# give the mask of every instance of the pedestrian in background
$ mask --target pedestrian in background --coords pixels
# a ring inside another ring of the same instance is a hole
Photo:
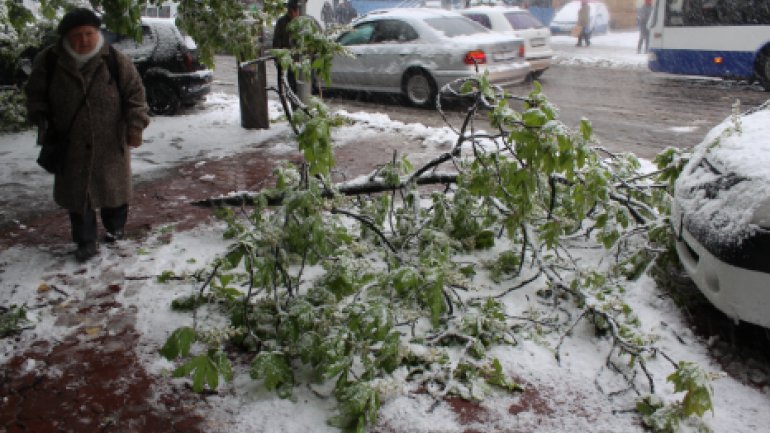
[[[286,4],[287,12],[276,21],[273,39],[273,48],[290,49],[294,47],[294,43],[288,30],[289,23],[300,15],[300,8],[298,0],[289,0]],[[297,95],[297,81],[296,76],[292,70],[286,71],[287,80],[292,91]],[[279,83],[279,88],[282,88],[283,67],[276,61],[276,66]]]
[[[356,10],[352,4],[349,0],[342,0],[335,10],[337,22],[342,25],[346,25],[351,23],[358,15]]]
[[[325,30],[328,31],[335,22],[335,12],[333,6],[329,3],[330,2],[326,0],[322,8],[321,15],[324,25]]]
[[[643,6],[639,9],[638,18],[639,32],[640,30],[637,53],[646,53],[649,48],[649,29],[647,25],[652,11],[652,0],[644,0]]]
[[[54,201],[69,212],[72,239],[78,245],[74,256],[81,263],[97,254],[97,222],[96,209],[100,210],[101,221],[106,231],[105,241],[112,242],[123,238],[132,192],[130,160],[130,149],[141,146],[143,131],[149,123],[148,109],[141,77],[130,59],[105,42],[100,30],[101,20],[92,10],[79,8],[67,13],[57,26],[58,42],[46,48],[35,58],[26,88],[28,117],[35,124],[46,118],[49,129],[53,128],[58,143],[67,143],[66,151],[56,169],[54,181]]]
[[[577,25],[580,26],[580,31],[578,35],[578,40],[576,46],[582,46],[582,42],[585,41],[586,46],[590,46],[590,38],[591,34],[590,21],[590,5],[588,4],[588,0],[581,0],[581,6],[578,13]]]

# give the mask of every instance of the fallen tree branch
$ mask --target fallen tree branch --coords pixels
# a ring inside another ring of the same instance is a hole
[[[403,188],[413,179],[417,185],[448,184],[457,182],[458,173],[445,173],[435,172],[415,178],[407,177],[401,177],[399,183],[395,185],[378,179],[370,180],[366,182],[350,182],[339,184],[335,187],[335,192],[345,195],[351,195],[368,194],[384,192],[390,192],[394,189]],[[252,206],[256,204],[257,198],[266,195],[268,206],[278,206],[282,204],[285,197],[281,191],[274,194],[246,192],[247,193],[236,193],[192,202],[193,205],[203,207],[240,206]],[[333,198],[334,192],[330,190],[322,193],[324,198]]]

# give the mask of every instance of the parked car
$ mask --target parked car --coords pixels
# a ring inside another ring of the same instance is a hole
[[[142,77],[145,88],[147,103],[152,113],[158,115],[170,115],[176,113],[181,105],[193,105],[210,92],[213,73],[198,61],[197,48],[193,39],[181,32],[175,25],[173,20],[165,19],[142,18],[142,39],[139,43],[132,38],[103,29],[102,32],[106,42],[110,43],[131,59]],[[49,34],[42,38],[43,42],[40,46],[29,47],[22,51],[16,63],[14,75],[15,84],[21,86],[29,76],[34,58],[43,48],[57,41],[58,36],[49,28]]]
[[[354,28],[340,35],[336,40],[348,49],[353,56],[336,56],[333,61],[330,85],[321,84],[331,88],[402,94],[410,104],[417,106],[430,106],[434,101],[439,88],[454,80],[475,75],[477,66],[480,73],[487,72],[491,83],[503,86],[516,84],[525,80],[529,72],[529,64],[524,58],[524,39],[495,33],[455,12],[437,9],[421,8],[398,8],[372,12],[354,22]]]
[[[43,21],[25,29],[25,34],[20,36],[6,24],[0,33],[0,85],[14,85],[20,87],[25,83],[31,71],[32,61],[41,48],[53,43],[59,38],[55,33],[55,25],[50,21]]]
[[[581,6],[581,1],[576,0],[568,2],[560,9],[555,14],[550,24],[550,29],[552,34],[569,34],[576,24],[578,16],[578,12]],[[609,32],[610,15],[607,7],[604,3],[593,0],[589,1],[590,13],[590,29],[593,34],[603,34]]]
[[[213,73],[198,61],[197,48],[192,38],[183,34],[176,26],[173,20],[165,19],[141,18],[143,37],[139,43],[132,38],[105,31],[105,38],[117,48],[130,57],[142,77],[145,88],[147,101],[152,113],[160,115],[174,114],[183,105],[193,105],[210,92]]]
[[[770,104],[766,104],[758,110],[729,119],[709,133],[704,141],[697,147],[676,183],[671,219],[677,239],[676,249],[684,268],[696,285],[709,301],[729,317],[770,328],[770,172],[766,169],[770,163],[770,143],[767,139],[766,125],[770,124]]]
[[[550,43],[551,34],[550,30],[528,11],[517,7],[501,7],[479,6],[458,11],[463,15],[494,31],[523,38],[525,42],[525,58],[530,64],[530,73],[533,78],[538,78],[544,71],[550,67],[553,55]]]

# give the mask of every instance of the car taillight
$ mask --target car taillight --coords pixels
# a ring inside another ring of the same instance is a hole
[[[183,55],[183,60],[185,67],[188,72],[194,72],[193,58],[191,54],[189,52],[185,52]]]
[[[481,50],[469,51],[465,56],[464,63],[469,65],[482,64],[486,64],[487,60],[484,51]]]
[[[525,46],[523,43],[519,45],[518,56],[522,58],[526,57],[525,56]]]

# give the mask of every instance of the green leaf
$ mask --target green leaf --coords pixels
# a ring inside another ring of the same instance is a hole
[[[592,125],[590,121],[586,119],[581,119],[580,124],[580,131],[583,139],[587,141],[590,140],[591,136],[593,132]]]
[[[242,246],[240,245],[235,248],[229,252],[227,254],[225,258],[227,263],[229,264],[229,268],[232,269],[236,268],[240,263],[244,256],[245,252]]]
[[[667,377],[668,381],[674,384],[675,392],[686,392],[685,396],[682,402],[683,408],[683,413],[688,416],[693,415],[701,416],[710,409],[713,413],[712,392],[709,375],[702,370],[698,365],[691,362],[681,361],[676,371]]]
[[[201,305],[208,301],[208,297],[205,296],[201,296],[197,294],[185,296],[172,300],[171,305],[172,310],[177,311],[192,311],[196,309]]]
[[[157,277],[156,281],[161,284],[167,283],[169,281],[176,277],[175,273],[172,271],[164,271]]]
[[[211,391],[216,390],[218,386],[220,374],[228,381],[232,379],[232,368],[229,360],[222,352],[215,350],[210,350],[208,353],[199,355],[193,358],[189,361],[176,369],[173,373],[173,378],[186,377],[191,375],[193,383],[192,385],[193,391],[200,393],[204,391],[206,384]]]
[[[376,366],[388,373],[392,373],[400,364],[401,358],[399,350],[400,342],[400,334],[397,332],[391,332],[384,340],[381,347],[377,353],[375,362]]]
[[[294,383],[294,376],[288,360],[285,355],[279,352],[267,353],[263,352],[258,354],[252,362],[249,376],[253,379],[262,379],[264,385],[267,390],[274,391],[282,398],[287,398],[292,395]]]
[[[338,408],[338,414],[329,420],[330,425],[343,429],[343,432],[365,432],[366,425],[374,425],[380,404],[379,397],[376,391],[368,383],[356,382],[337,390],[336,395],[339,403]]]
[[[416,292],[418,288],[422,285],[423,279],[417,270],[412,267],[402,267],[394,272],[391,277],[393,286],[399,295],[404,296],[408,293]]]
[[[430,312],[431,323],[434,328],[439,326],[441,317],[446,308],[443,295],[444,285],[443,278],[438,278],[429,282],[421,288],[421,299]]]
[[[173,360],[180,356],[185,357],[189,355],[192,343],[196,341],[196,334],[193,328],[189,327],[183,327],[175,330],[169,337],[164,345],[160,350],[160,354],[169,360]]]
[[[522,116],[523,121],[526,126],[531,127],[542,127],[548,120],[547,116],[540,110],[532,108],[525,111]]]
[[[524,390],[522,387],[513,381],[503,372],[501,363],[498,358],[494,358],[490,369],[486,373],[487,377],[486,378],[487,382],[511,392]]]
[[[4,338],[21,332],[24,327],[30,323],[26,315],[26,309],[23,305],[19,307],[15,306],[11,306],[11,308],[6,311],[0,312],[0,338]]]
[[[490,230],[483,230],[477,234],[475,240],[475,244],[476,248],[481,249],[489,249],[495,246],[495,233]]]

